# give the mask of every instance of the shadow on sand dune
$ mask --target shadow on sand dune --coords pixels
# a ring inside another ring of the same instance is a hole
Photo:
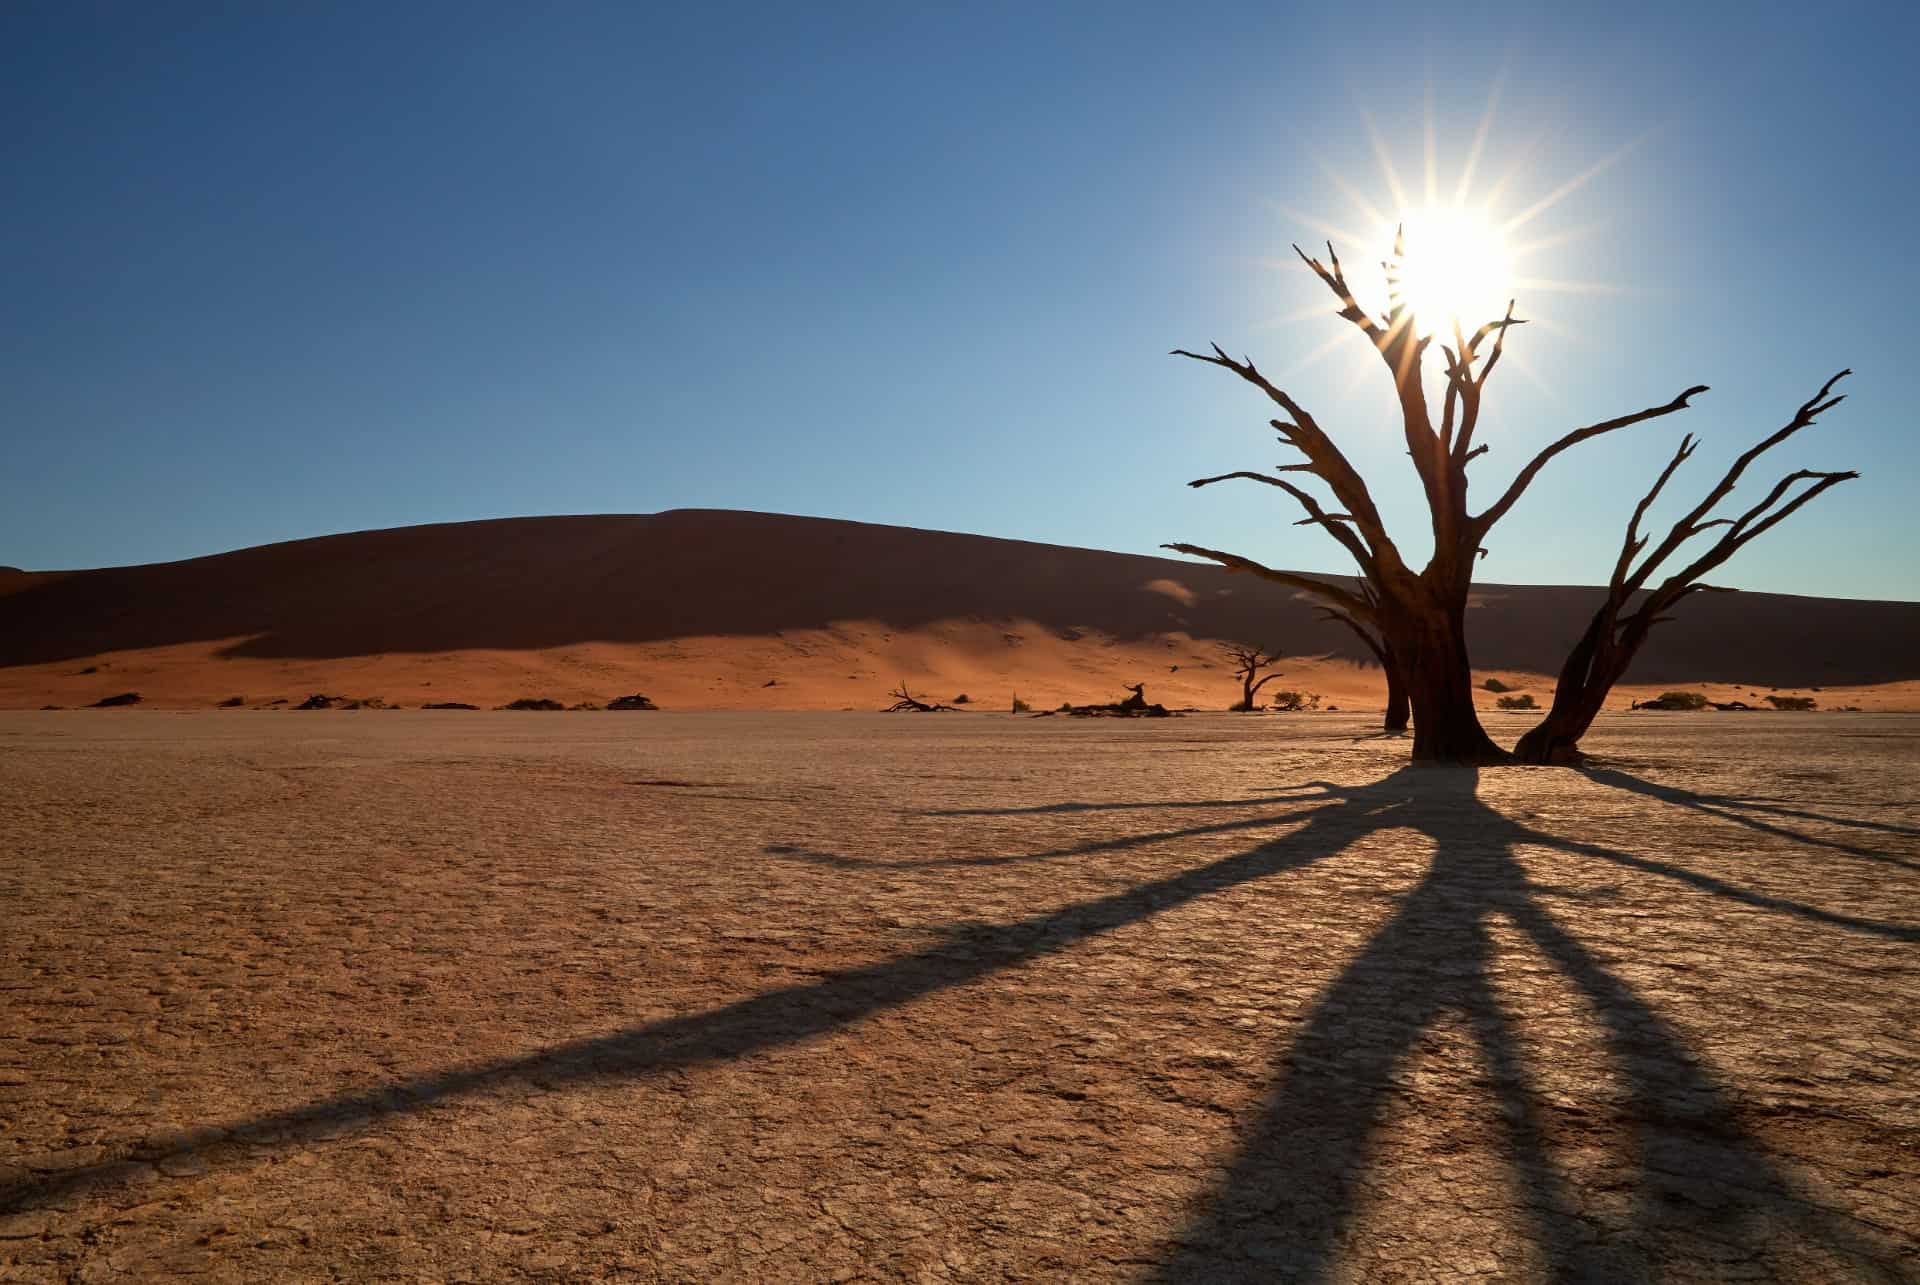
[[[552,1047],[528,1056],[443,1071],[206,1128],[126,1139],[104,1164],[35,1176],[0,1193],[0,1213],[23,1210],[126,1178],[133,1164],[193,1150],[225,1163],[337,1135],[341,1128],[522,1080],[555,1089],[719,1062],[843,1029],[874,1013],[968,984],[1232,887],[1302,869],[1382,830],[1410,830],[1431,840],[1432,862],[1396,911],[1326,988],[1275,1065],[1273,1092],[1255,1120],[1246,1121],[1225,1182],[1199,1197],[1191,1221],[1172,1235],[1154,1275],[1160,1281],[1322,1279],[1333,1271],[1341,1235],[1355,1219],[1397,1067],[1439,1019],[1456,1016],[1470,1029],[1506,1132],[1502,1151],[1530,1240],[1553,1279],[1615,1280],[1663,1274],[1669,1265],[1703,1262],[1703,1246],[1767,1276],[1795,1275],[1811,1257],[1843,1275],[1895,1280],[1910,1264],[1872,1228],[1826,1206],[1770,1160],[1694,1047],[1541,903],[1566,892],[1532,884],[1516,855],[1521,847],[1550,849],[1685,883],[1703,894],[1869,936],[1920,943],[1920,926],[1858,918],[1736,887],[1667,861],[1560,838],[1510,819],[1481,801],[1474,769],[1403,769],[1369,786],[1312,785],[1253,798],[1178,803],[1080,804],[934,815],[981,815],[1172,808],[1247,809],[1246,817],[1026,854],[878,863],[782,846],[775,854],[843,867],[973,865],[1063,860],[1212,834],[1245,833],[1253,845],[1213,863],[1009,923],[967,926],[926,949],[701,1013]],[[1491,925],[1499,919],[1519,930],[1581,997],[1602,1038],[1615,1132],[1627,1142],[1628,1204],[1597,1216],[1554,1160],[1554,1108],[1537,1089],[1516,1035],[1529,1015],[1509,1010],[1494,989]],[[1663,788],[1612,772],[1595,779],[1663,797]]]

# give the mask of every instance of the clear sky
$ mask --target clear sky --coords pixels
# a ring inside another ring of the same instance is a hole
[[[1259,397],[1223,372],[1164,355],[1215,340],[1280,377],[1347,446],[1412,549],[1423,527],[1384,375],[1286,247],[1332,228],[1373,235],[1353,196],[1392,215],[1383,151],[1412,200],[1424,192],[1430,103],[1436,190],[1451,194],[1497,90],[1472,189],[1509,220],[1599,167],[1508,235],[1530,244],[1511,355],[1490,390],[1475,492],[1483,504],[1531,452],[1564,430],[1712,384],[1691,413],[1639,426],[1563,457],[1493,535],[1485,580],[1562,583],[1603,579],[1626,514],[1684,429],[1705,439],[1675,490],[1693,494],[1842,365],[1852,399],[1791,445],[1742,496],[1791,467],[1858,468],[1862,474],[1735,559],[1716,582],[1804,594],[1920,599],[1914,209],[1920,194],[1920,22],[1914,5],[1154,5],[110,4],[12,2],[0,15],[0,563],[47,568],[164,560],[334,531],[512,515],[725,507],[851,518],[1141,552],[1173,539],[1229,548],[1287,567],[1347,571],[1344,555],[1263,487],[1185,489],[1188,477],[1280,463]]]

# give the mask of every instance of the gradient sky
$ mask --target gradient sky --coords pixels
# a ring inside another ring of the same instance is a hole
[[[326,532],[513,515],[724,507],[850,518],[1140,552],[1172,539],[1230,548],[1282,566],[1347,572],[1346,557],[1264,487],[1185,489],[1189,477],[1281,462],[1258,396],[1223,372],[1164,355],[1217,340],[1283,381],[1349,449],[1411,552],[1424,529],[1385,374],[1286,247],[1332,227],[1370,233],[1342,184],[1384,210],[1392,200],[1367,120],[1408,188],[1420,190],[1429,100],[1440,188],[1451,191],[1491,96],[1499,94],[1474,190],[1511,174],[1499,206],[1509,217],[1601,166],[1513,235],[1556,243],[1526,260],[1527,275],[1582,288],[1521,288],[1522,329],[1490,391],[1474,494],[1483,505],[1533,451],[1565,430],[1712,384],[1690,413],[1640,426],[1564,456],[1495,532],[1480,575],[1493,582],[1594,583],[1608,572],[1626,514],[1685,430],[1705,438],[1674,490],[1695,495],[1839,367],[1853,366],[1849,401],[1795,441],[1737,499],[1796,466],[1862,471],[1713,577],[1744,589],[1920,600],[1914,312],[1920,289],[1912,223],[1920,189],[1920,22],[1912,5],[1325,6],[1008,5],[30,4],[0,6],[0,563],[45,568],[160,561]]]

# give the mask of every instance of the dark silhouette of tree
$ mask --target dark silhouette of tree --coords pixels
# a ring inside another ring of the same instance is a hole
[[[1320,526],[1352,555],[1371,594],[1331,581],[1279,571],[1237,554],[1181,543],[1164,546],[1303,590],[1377,632],[1396,660],[1413,714],[1415,760],[1494,764],[1511,758],[1486,735],[1475,710],[1464,624],[1473,568],[1488,534],[1550,461],[1581,442],[1684,409],[1705,386],[1689,387],[1668,402],[1573,430],[1535,454],[1491,505],[1475,514],[1468,507],[1468,466],[1489,448],[1475,441],[1486,383],[1499,364],[1508,330],[1521,323],[1509,309],[1468,336],[1455,324],[1453,346],[1444,346],[1446,384],[1437,425],[1423,385],[1423,366],[1432,337],[1417,334],[1411,304],[1399,286],[1405,246],[1397,239],[1394,258],[1388,265],[1389,308],[1377,319],[1357,303],[1330,243],[1328,264],[1295,250],[1335,296],[1339,315],[1362,332],[1378,352],[1394,382],[1406,444],[1423,487],[1432,524],[1433,552],[1425,568],[1416,570],[1403,558],[1364,480],[1315,417],[1244,358],[1236,360],[1215,344],[1211,356],[1175,349],[1175,354],[1221,366],[1257,387],[1286,414],[1269,423],[1304,460],[1279,465],[1274,474],[1241,471],[1194,481],[1200,487],[1233,478],[1254,481],[1286,491],[1307,514],[1298,525]],[[1287,473],[1307,473],[1327,485],[1338,507],[1329,511],[1313,493],[1287,479]]]
[[[1269,669],[1282,658],[1282,652],[1239,643],[1222,643],[1221,650],[1234,667],[1231,672],[1242,681],[1243,691],[1240,701],[1231,708],[1239,713],[1256,709],[1255,698],[1262,687],[1281,676],[1277,670],[1255,679],[1264,670]]]
[[[1698,443],[1688,434],[1631,516],[1604,600],[1563,665],[1549,715],[1520,739],[1515,756],[1529,763],[1576,762],[1582,757],[1578,745],[1654,625],[1671,618],[1667,613],[1692,593],[1728,591],[1704,583],[1701,578],[1821,493],[1859,474],[1849,471],[1826,472],[1799,470],[1786,475],[1757,503],[1736,518],[1708,516],[1756,459],[1813,423],[1819,415],[1845,399],[1829,392],[1851,370],[1844,370],[1828,379],[1816,395],[1801,405],[1788,423],[1741,455],[1703,499],[1673,525],[1663,541],[1646,553],[1649,537],[1638,534],[1640,522],[1679,466],[1690,457]],[[1688,564],[1649,589],[1653,574],[1689,540],[1717,527],[1721,535]]]
[[[916,712],[920,713],[943,712],[957,712],[955,706],[939,703],[927,703],[912,696],[903,679],[898,688],[887,695],[895,698],[895,702],[881,711],[889,713],[900,712]]]
[[[1283,443],[1305,457],[1267,472],[1237,471],[1191,481],[1195,488],[1237,478],[1284,490],[1307,514],[1296,525],[1319,526],[1352,555],[1360,573],[1356,583],[1279,571],[1240,555],[1186,543],[1162,546],[1302,590],[1318,599],[1372,640],[1391,681],[1397,673],[1412,711],[1414,760],[1490,764],[1514,759],[1485,734],[1474,705],[1464,622],[1473,569],[1490,532],[1554,458],[1588,440],[1685,409],[1706,385],[1691,386],[1664,403],[1571,430],[1534,454],[1491,503],[1476,513],[1468,507],[1469,465],[1490,448],[1475,441],[1487,381],[1501,360],[1508,330],[1522,323],[1510,301],[1505,314],[1467,335],[1456,321],[1451,345],[1443,344],[1445,385],[1436,425],[1422,377],[1431,336],[1418,335],[1411,304],[1401,287],[1406,250],[1399,237],[1387,264],[1388,310],[1376,318],[1355,299],[1330,242],[1326,264],[1293,247],[1336,298],[1338,315],[1362,332],[1378,352],[1394,383],[1406,445],[1425,494],[1434,548],[1425,567],[1415,570],[1402,556],[1363,478],[1311,413],[1259,371],[1250,358],[1233,359],[1216,344],[1210,355],[1174,349],[1174,354],[1223,367],[1256,387],[1286,415],[1269,421]],[[1593,629],[1567,662],[1574,689],[1533,734],[1523,757],[1547,762],[1592,722],[1580,712],[1610,688],[1661,613],[1701,587],[1697,578],[1821,491],[1853,474],[1797,473],[1784,480],[1762,504],[1739,519],[1700,523],[1700,516],[1728,492],[1746,463],[1832,405],[1821,391],[1788,428],[1749,452],[1695,514],[1690,514],[1636,572],[1619,570]],[[1623,613],[1662,560],[1690,536],[1723,522],[1731,528],[1707,554],[1651,592],[1653,611]],[[1633,516],[1623,564],[1640,552],[1633,530],[1665,480],[1692,449],[1687,443]],[[1296,472],[1318,478],[1332,493],[1335,509],[1285,475]],[[1787,498],[1794,481],[1816,482],[1795,498]]]

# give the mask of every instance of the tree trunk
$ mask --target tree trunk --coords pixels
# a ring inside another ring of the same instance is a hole
[[[1413,718],[1414,738],[1413,761],[1486,765],[1512,763],[1512,756],[1492,742],[1481,725],[1474,702],[1470,665],[1464,639],[1464,604],[1456,608],[1425,604],[1396,610],[1385,632],[1401,667]]]
[[[1387,703],[1383,727],[1387,732],[1404,733],[1409,726],[1410,710],[1407,688],[1397,659],[1388,648],[1384,653],[1382,663],[1388,684]]]
[[[1576,704],[1563,710],[1557,698],[1555,705],[1547,717],[1521,737],[1515,747],[1514,758],[1521,763],[1544,765],[1570,765],[1582,762],[1585,757],[1579,748],[1579,742],[1593,722],[1592,714],[1583,714]]]
[[[1617,675],[1594,676],[1590,667],[1594,659],[1591,632],[1578,644],[1562,671],[1548,715],[1519,739],[1513,755],[1522,763],[1545,765],[1571,765],[1584,761],[1579,742],[1592,725]]]
[[[1614,684],[1621,678],[1648,632],[1646,626],[1630,625],[1623,636],[1615,636],[1620,602],[1612,596],[1596,613],[1582,637],[1569,654],[1560,672],[1548,716],[1522,736],[1513,751],[1518,762],[1542,765],[1573,765],[1585,760],[1578,744],[1593,724]]]

